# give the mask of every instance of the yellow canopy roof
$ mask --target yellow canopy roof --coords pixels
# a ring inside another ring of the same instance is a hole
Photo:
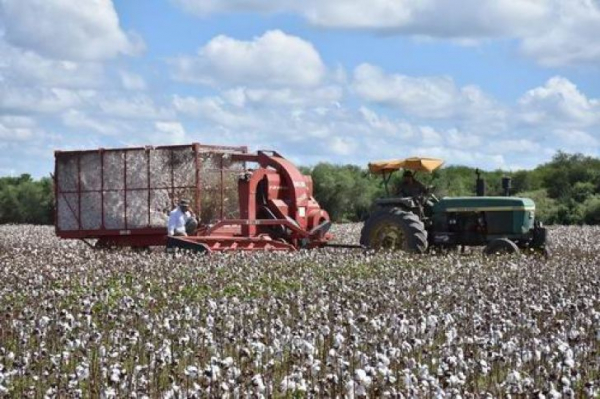
[[[369,163],[369,169],[371,173],[380,174],[395,171],[401,169],[407,169],[415,171],[422,171],[431,173],[442,165],[444,161],[440,159],[430,158],[412,157],[410,158],[395,160],[381,161]]]

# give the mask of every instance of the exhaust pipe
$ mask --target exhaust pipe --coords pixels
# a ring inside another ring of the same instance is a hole
[[[477,168],[475,172],[477,176],[476,183],[476,195],[482,197],[486,195],[486,186],[485,181],[481,176],[481,171]]]
[[[512,186],[512,181],[511,177],[507,176],[504,176],[502,179],[502,186],[504,194],[504,196],[508,197],[511,195],[510,193]]]

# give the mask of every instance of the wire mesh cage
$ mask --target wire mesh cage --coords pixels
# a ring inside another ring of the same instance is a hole
[[[192,209],[200,216],[200,222],[206,224],[220,219],[237,217],[239,212],[239,202],[237,186],[237,179],[245,170],[244,162],[232,161],[231,154],[247,152],[245,147],[206,146],[198,144],[191,145],[116,149],[102,149],[90,151],[56,151],[55,156],[56,229],[58,234],[80,232],[82,236],[90,237],[96,234],[122,234],[123,230],[129,231],[165,228],[169,211],[173,209],[179,200],[184,198],[190,200]]]

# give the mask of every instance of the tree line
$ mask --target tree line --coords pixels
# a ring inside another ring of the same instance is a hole
[[[15,223],[38,224],[52,224],[54,219],[54,211],[53,184],[51,179],[46,177],[39,179],[34,179],[28,174],[23,174],[18,177],[0,177],[0,224]]]
[[[536,204],[538,218],[547,224],[600,224],[600,159],[580,154],[570,154],[559,152],[548,162],[533,169],[510,172],[499,170],[482,172],[482,176],[486,181],[487,195],[502,195],[502,176],[512,177],[512,194],[533,199]],[[315,197],[335,222],[350,222],[363,220],[369,215],[374,200],[387,195],[381,178],[356,165],[335,165],[327,163],[320,163],[311,168],[301,167],[303,172],[312,175]],[[24,174],[18,177],[0,177],[0,223],[52,224],[54,215],[53,186],[50,178],[33,179],[30,175]],[[460,166],[448,166],[440,169],[431,174],[420,173],[416,176],[423,184],[434,187],[434,192],[438,197],[451,196],[470,196],[475,194],[475,168]],[[401,173],[395,173],[389,183],[391,195],[395,192],[401,178]]]

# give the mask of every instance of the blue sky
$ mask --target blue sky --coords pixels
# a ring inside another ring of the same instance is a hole
[[[559,150],[600,156],[600,0],[464,0],[459,8],[450,0],[307,0],[303,2],[288,0],[89,0],[81,2],[58,0],[0,0],[0,150],[0,176],[27,173],[42,177],[52,171],[54,150],[172,143],[241,144],[254,149],[276,149],[299,164],[311,165],[321,161],[365,165],[368,161],[417,155],[443,157],[450,164],[464,164],[486,168],[530,168],[549,159]]]

